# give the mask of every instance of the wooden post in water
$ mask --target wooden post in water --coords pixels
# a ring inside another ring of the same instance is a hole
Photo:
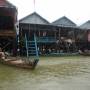
[[[26,50],[27,60],[29,60],[29,56],[28,49],[28,43],[26,34],[25,33],[25,38]],[[27,61],[26,60],[26,62],[27,62]]]
[[[37,59],[39,57],[38,52],[37,44],[36,40],[36,36],[34,32],[34,39],[35,43],[36,53]]]

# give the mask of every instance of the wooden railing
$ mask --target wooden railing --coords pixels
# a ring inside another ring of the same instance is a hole
[[[37,37],[37,42],[40,43],[38,42],[47,43],[53,43],[57,41],[54,37]]]

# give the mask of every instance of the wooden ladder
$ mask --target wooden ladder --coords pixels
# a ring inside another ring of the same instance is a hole
[[[37,60],[39,57],[37,45],[36,35],[34,33],[34,40],[32,41],[28,40],[26,34],[25,35],[25,40],[26,44],[25,42],[26,46],[26,52],[27,58],[31,56],[35,57]]]

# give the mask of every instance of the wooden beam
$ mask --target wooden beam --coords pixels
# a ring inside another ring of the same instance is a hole
[[[16,37],[16,35],[15,31],[7,30],[1,30],[0,32],[0,36],[7,36]]]

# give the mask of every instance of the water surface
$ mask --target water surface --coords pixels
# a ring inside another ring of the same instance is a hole
[[[0,64],[0,90],[90,90],[90,57],[86,57],[79,56],[75,57],[42,57],[41,56],[40,61],[36,69],[34,70],[30,70],[14,68],[10,67]]]

